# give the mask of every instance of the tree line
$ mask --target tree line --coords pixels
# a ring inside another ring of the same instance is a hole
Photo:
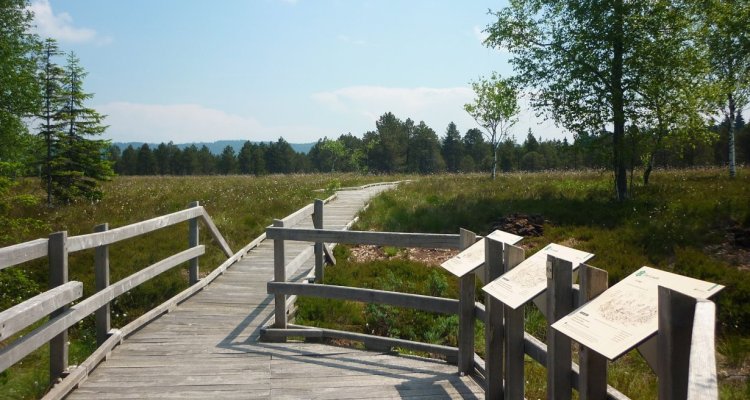
[[[114,146],[109,149],[108,158],[114,165],[115,173],[122,175],[186,175],[241,174],[253,175],[322,172],[393,173],[491,172],[494,164],[493,147],[478,128],[470,128],[462,134],[454,123],[450,123],[440,136],[424,122],[415,123],[410,119],[402,120],[388,111],[377,120],[375,130],[367,132],[361,137],[347,133],[335,139],[324,138],[319,140],[307,154],[295,152],[287,141],[282,138],[270,143],[245,142],[239,150],[227,145],[220,154],[214,154],[204,145],[199,148],[194,144],[183,149],[171,142],[152,147],[146,143],[136,148],[131,145],[124,149]],[[612,164],[612,134],[601,132],[575,135],[573,141],[553,139],[546,140],[534,135],[530,129],[522,142],[509,137],[499,143],[497,154],[497,169],[503,172],[520,171],[593,169],[608,169]],[[634,167],[645,168],[647,157],[654,157],[659,165],[670,167],[687,167],[713,165],[727,165],[726,148],[729,123],[725,123],[711,127],[711,140],[685,146],[681,141],[668,139],[662,149],[655,154],[651,155],[634,134],[628,137],[627,155]],[[740,163],[750,163],[750,129],[740,113],[735,122],[737,131],[738,159]]]

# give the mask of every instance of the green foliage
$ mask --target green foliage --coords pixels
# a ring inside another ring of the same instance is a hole
[[[717,299],[721,331],[750,334],[750,297],[749,274],[705,251],[706,246],[717,245],[725,240],[728,221],[744,223],[750,210],[750,182],[743,178],[736,182],[722,177],[714,170],[668,171],[655,178],[655,185],[635,187],[635,198],[626,203],[613,202],[610,196],[611,181],[597,172],[573,173],[505,174],[493,182],[479,176],[453,175],[425,178],[392,192],[387,192],[373,200],[371,207],[364,211],[356,229],[368,230],[455,233],[462,227],[486,235],[494,222],[511,213],[542,214],[547,221],[544,237],[524,239],[531,251],[550,242],[566,243],[597,255],[592,264],[608,271],[613,284],[643,265],[647,265],[724,284],[728,287]]]
[[[457,330],[458,322],[456,316],[448,316],[377,304],[366,304],[344,301],[309,298],[299,298],[298,303],[298,311],[297,318],[300,323],[337,329],[347,329],[370,334],[455,346],[457,342]],[[434,266],[428,266],[401,258],[393,257],[386,261],[376,261],[364,263],[352,263],[348,260],[349,250],[342,246],[336,248],[337,265],[328,267],[326,271],[326,284],[368,288],[453,298],[457,298],[457,283],[455,279]]]
[[[64,70],[55,63],[53,58],[62,54],[58,49],[54,40],[46,40],[44,46],[44,54],[41,77],[43,84],[43,94],[44,106],[39,116],[44,120],[40,126],[40,135],[46,144],[46,154],[43,158],[43,184],[47,191],[47,203],[51,204],[53,200],[60,203],[69,203],[79,198],[83,198],[92,201],[101,200],[103,193],[98,186],[98,182],[110,179],[114,174],[111,164],[104,156],[109,145],[108,141],[91,138],[102,134],[107,128],[101,123],[104,117],[92,109],[84,106],[84,102],[90,99],[94,95],[84,92],[82,81],[86,74],[74,53],[69,55],[67,65]]]
[[[494,180],[496,175],[497,157],[497,151],[500,143],[508,137],[509,131],[516,122],[520,109],[518,103],[518,91],[514,82],[509,79],[505,79],[493,72],[489,78],[480,78],[471,84],[476,96],[473,102],[465,104],[464,108],[480,126],[484,127],[488,139],[493,151],[492,176]]]

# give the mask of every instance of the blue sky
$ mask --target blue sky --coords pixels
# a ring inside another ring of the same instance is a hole
[[[454,121],[462,132],[477,126],[461,107],[474,97],[468,82],[493,71],[510,76],[507,53],[482,46],[483,28],[493,20],[486,11],[503,7],[503,1],[269,0],[226,0],[218,1],[168,0],[32,0],[36,29],[41,36],[56,38],[64,51],[75,51],[89,74],[85,82],[85,89],[96,94],[90,105],[107,115],[107,137],[116,141],[183,142],[227,139],[274,140],[281,136],[291,142],[309,142],[350,132],[358,136],[375,128],[375,119],[389,110],[402,119],[423,120],[442,137],[449,122]],[[535,118],[533,111],[524,109],[512,133],[521,142],[530,127],[536,136],[560,138],[571,135]]]

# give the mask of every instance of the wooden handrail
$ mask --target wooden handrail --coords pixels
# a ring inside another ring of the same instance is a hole
[[[436,234],[414,233],[388,232],[353,231],[318,229],[304,229],[277,227],[268,227],[266,233],[269,239],[278,239],[282,240],[316,242],[335,243],[362,244],[403,247],[439,248],[460,249],[460,235],[454,234]]]
[[[691,350],[689,359],[688,392],[687,399],[692,400],[712,398],[718,398],[718,386],[717,379],[716,358],[714,350],[715,346],[715,318],[716,308],[714,303],[707,300],[700,299],[696,301],[691,342]]]
[[[40,239],[0,248],[0,270],[29,261],[39,258],[47,256],[48,252],[48,239]]]
[[[202,205],[147,220],[101,232],[67,237],[67,252],[71,253],[111,244],[138,236],[196,218],[200,218],[206,225],[212,237],[216,241],[223,252],[228,257],[232,257],[233,252],[207,212]],[[0,270],[29,261],[47,256],[48,252],[48,239],[37,239],[31,241],[0,248]]]
[[[374,303],[415,309],[446,314],[458,314],[458,300],[429,296],[371,289],[329,285],[313,285],[304,283],[282,282],[267,282],[268,294],[281,294],[347,300],[369,303]]]
[[[4,340],[48,315],[52,312],[83,296],[83,286],[82,282],[72,281],[35,296],[0,313],[0,340]]]

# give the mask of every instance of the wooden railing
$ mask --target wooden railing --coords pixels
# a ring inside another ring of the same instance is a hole
[[[460,234],[436,234],[322,230],[322,222],[313,229],[295,229],[286,227],[284,221],[279,220],[266,230],[267,239],[274,239],[275,272],[274,281],[267,283],[268,293],[275,295],[275,317],[271,324],[262,329],[262,339],[269,341],[285,341],[289,336],[355,340],[376,348],[398,347],[444,355],[449,362],[457,363],[460,374],[476,373],[485,383],[487,398],[523,399],[524,393],[524,357],[528,356],[547,368],[548,398],[571,398],[572,389],[578,390],[580,399],[628,399],[625,395],[607,384],[607,358],[581,346],[578,364],[572,361],[572,340],[549,326],[575,308],[591,300],[607,289],[607,272],[583,264],[579,270],[580,283],[574,286],[571,263],[548,255],[548,266],[552,268],[546,291],[534,300],[547,319],[547,344],[524,331],[524,307],[513,310],[487,295],[484,305],[475,301],[475,273],[469,273],[459,280],[459,300],[370,289],[325,285],[320,272],[324,267],[318,265],[300,282],[287,282],[286,271],[304,264],[302,255],[293,261],[294,265],[285,264],[285,241],[303,241],[321,243],[367,244],[384,246],[465,249],[479,237],[463,229]],[[699,398],[717,398],[714,340],[714,305],[711,301],[694,299],[660,286],[658,349],[659,367],[655,368],[659,379],[660,399]],[[288,322],[296,309],[294,302],[297,296],[305,296],[382,304],[459,316],[458,348],[366,334],[292,324]],[[487,283],[522,262],[525,258],[523,249],[487,239],[484,279]],[[486,356],[483,360],[474,351],[474,323],[477,319],[485,323]],[[681,329],[687,319],[691,329]],[[322,220],[322,206],[316,217]],[[683,303],[671,306],[676,300]]]
[[[0,340],[5,340],[49,315],[49,320],[22,337],[16,339],[0,349],[0,373],[42,346],[50,342],[50,380],[52,384],[63,378],[48,394],[45,398],[61,398],[80,382],[117,345],[127,336],[203,288],[250,249],[258,245],[265,235],[253,241],[238,253],[233,253],[205,209],[195,202],[188,209],[115,229],[109,229],[107,224],[96,226],[95,233],[70,237],[64,231],[51,234],[48,239],[40,239],[0,249],[0,270],[32,260],[48,257],[51,289],[0,313]],[[189,223],[188,236],[189,248],[143,269],[113,284],[109,284],[109,245],[186,221]],[[120,329],[110,329],[110,302],[124,293],[185,262],[189,262],[189,287],[168,301],[156,307]],[[68,369],[68,348],[67,329],[93,313],[95,317],[98,348],[85,362],[73,369]],[[87,249],[95,249],[95,267],[96,293],[73,305],[69,305],[82,297],[82,282],[68,282],[68,254]],[[211,236],[228,259],[204,278],[199,280],[198,257],[205,253],[205,246],[198,243],[198,220],[203,222]]]

